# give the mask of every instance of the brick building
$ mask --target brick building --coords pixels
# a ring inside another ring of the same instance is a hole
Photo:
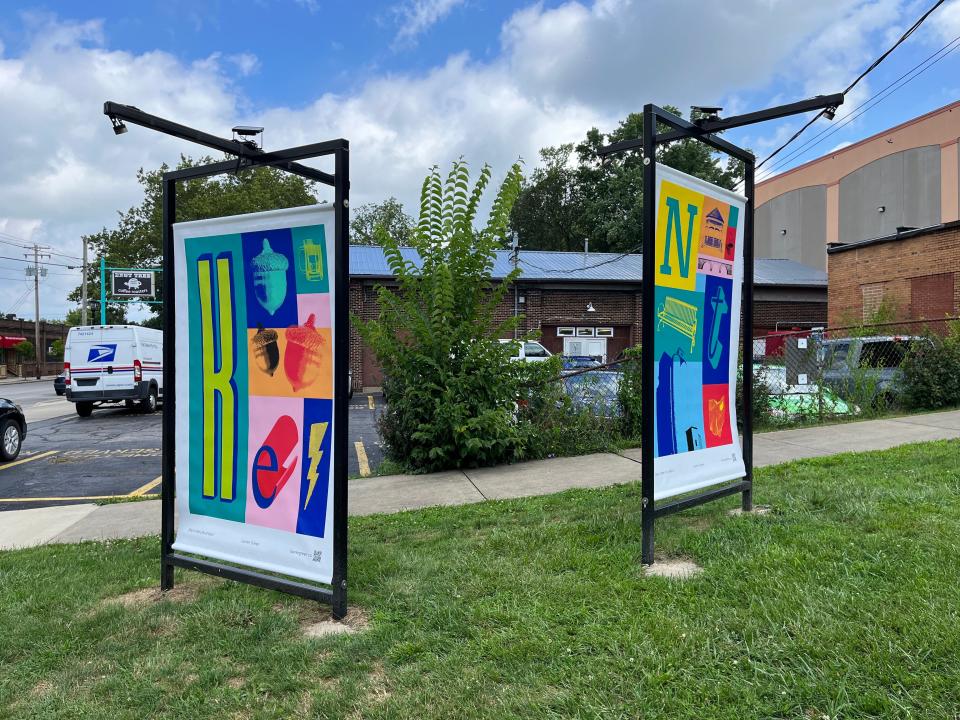
[[[13,375],[16,371],[17,354],[13,347],[25,339],[31,343],[35,343],[35,326],[33,321],[20,319],[0,319],[0,369],[0,374]],[[40,320],[41,359],[46,360],[46,364],[41,370],[44,375],[62,368],[62,358],[56,358],[50,352],[53,341],[59,339],[65,341],[70,326],[63,324]],[[35,367],[33,362],[23,364],[24,372],[28,375],[35,374]]]
[[[599,355],[612,361],[626,348],[639,343],[641,324],[641,255],[591,254],[521,250],[519,264],[523,273],[513,292],[507,294],[497,314],[504,320],[517,312],[523,316],[519,331],[540,330],[542,344],[554,353]],[[755,336],[771,330],[825,324],[827,311],[826,273],[790,260],[758,259],[755,268]],[[365,319],[375,318],[379,312],[375,287],[392,284],[393,279],[387,262],[380,247],[355,246],[351,248],[350,308],[353,313]],[[375,358],[354,329],[351,335],[350,355],[355,389],[381,385],[382,376]],[[508,251],[501,251],[495,260],[493,278],[504,278],[513,268]],[[407,260],[419,265],[419,257],[414,249],[407,248],[402,251]]]
[[[829,287],[829,324],[835,326],[869,320],[882,305],[893,311],[895,320],[937,320],[960,313],[960,285],[957,281],[960,270],[960,222],[955,221],[928,228],[908,231],[860,242],[834,246],[828,249]]]

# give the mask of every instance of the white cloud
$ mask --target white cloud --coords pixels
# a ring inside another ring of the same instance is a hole
[[[939,36],[944,43],[950,42],[960,35],[960,0],[951,0],[938,9],[931,18]]]
[[[138,203],[142,195],[135,178],[137,168],[176,162],[180,153],[201,154],[201,148],[136,127],[116,138],[101,110],[104,99],[116,100],[224,136],[235,123],[264,125],[272,148],[338,137],[350,139],[353,205],[395,195],[415,212],[422,177],[430,166],[463,156],[477,168],[486,160],[500,177],[518,156],[533,164],[542,146],[580,140],[592,125],[610,131],[624,115],[650,101],[684,106],[728,98],[736,104],[776,79],[784,102],[806,93],[831,90],[869,55],[869,33],[896,22],[895,1],[809,0],[801,5],[785,0],[753,0],[734,3],[703,3],[692,0],[601,0],[589,6],[572,1],[550,10],[538,4],[518,11],[503,25],[501,55],[486,63],[458,54],[422,74],[386,74],[369,80],[349,94],[320,93],[305,105],[248,111],[258,103],[242,93],[230,77],[258,70],[256,57],[210,55],[187,63],[165,52],[128,53],[107,48],[101,24],[36,19],[24,51],[14,58],[0,52],[0,104],[4,109],[5,152],[0,155],[0,230],[72,255],[80,255],[80,236],[116,222],[116,212]],[[44,316],[62,317],[68,307],[65,297],[77,280],[50,276],[44,296]],[[0,313],[21,294],[17,288],[0,282]],[[814,81],[808,80],[821,62],[831,65]],[[0,261],[0,275],[9,276],[11,264]]]
[[[400,19],[400,27],[396,36],[396,43],[401,44],[414,42],[418,36],[443,19],[455,8],[464,4],[465,0],[405,0],[407,1],[393,8],[394,12]]]

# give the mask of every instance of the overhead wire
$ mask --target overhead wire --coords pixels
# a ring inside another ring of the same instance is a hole
[[[944,0],[937,0],[896,42],[868,66],[842,93],[845,96],[898,47],[915,32],[930,15],[946,1]],[[808,128],[821,117],[827,113],[827,109],[822,109],[787,140],[769,155],[755,166],[758,170],[766,163],[778,154],[795,140]]]
[[[863,115],[930,69],[960,48],[960,35],[945,45],[851,110],[834,125],[827,125],[818,133],[767,169],[757,181],[762,181],[772,176],[793,160],[817,146],[844,127]]]

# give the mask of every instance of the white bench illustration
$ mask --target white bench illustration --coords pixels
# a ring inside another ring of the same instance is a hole
[[[697,307],[673,297],[668,296],[660,306],[657,315],[659,321],[658,330],[665,324],[691,339],[690,352],[694,350],[697,328]]]

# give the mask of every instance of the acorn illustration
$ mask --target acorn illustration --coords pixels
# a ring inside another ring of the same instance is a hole
[[[295,393],[314,383],[320,375],[322,369],[324,349],[326,340],[319,330],[315,328],[315,314],[310,314],[305,324],[301,326],[294,326],[286,329],[285,334],[287,344],[284,360],[284,369]]]
[[[261,324],[252,340],[253,352],[256,365],[262,372],[272,376],[279,365],[280,359],[280,353],[278,343],[278,333],[272,329],[264,329]]]
[[[273,250],[270,245],[269,240],[265,238],[261,252],[251,260],[250,266],[253,271],[253,281],[256,298],[264,309],[272,316],[283,303],[287,292],[287,279],[286,274],[289,267],[289,261],[286,256]]]

